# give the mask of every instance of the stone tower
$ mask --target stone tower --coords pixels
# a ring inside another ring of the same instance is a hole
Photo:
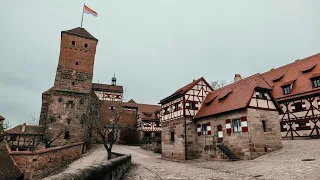
[[[98,98],[94,93],[92,89],[92,85],[94,61],[98,40],[89,33],[83,28],[78,27],[74,29],[63,31],[61,33],[61,37],[60,54],[55,79],[54,86],[42,94],[42,105],[40,117],[40,125],[46,126],[54,132],[56,137],[60,134],[59,138],[52,145],[60,145],[78,142],[90,142],[91,130],[86,120],[95,119],[87,114],[92,114],[92,109],[99,109],[92,105],[97,104]]]
[[[94,61],[96,50],[98,40],[90,34],[83,28],[77,28],[61,32],[61,38],[60,53],[58,65],[53,90],[62,90],[79,92],[83,93],[87,93],[91,91],[92,87],[93,69],[94,65]]]

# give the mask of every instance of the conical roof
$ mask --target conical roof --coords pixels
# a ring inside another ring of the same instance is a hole
[[[61,33],[64,33],[73,35],[85,38],[92,39],[98,41],[98,39],[97,39],[93,36],[86,30],[84,28],[79,27],[69,30],[62,31]]]

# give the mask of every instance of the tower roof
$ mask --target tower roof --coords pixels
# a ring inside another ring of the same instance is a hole
[[[99,40],[97,39],[93,36],[86,30],[84,28],[78,27],[70,30],[68,30],[63,31],[60,33],[64,33],[77,36],[84,38],[91,39],[97,41]]]

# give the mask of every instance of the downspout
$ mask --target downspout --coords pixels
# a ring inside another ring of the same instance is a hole
[[[186,120],[185,105],[185,96],[183,96],[183,109],[184,123],[184,129],[185,133],[184,131],[185,137],[185,160],[187,160],[187,135]]]

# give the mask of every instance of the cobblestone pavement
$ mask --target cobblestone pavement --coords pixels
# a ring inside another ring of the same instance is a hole
[[[247,161],[228,162],[220,161],[199,161],[201,160],[188,161],[181,163],[162,160],[160,155],[142,149],[138,147],[128,146],[115,146],[114,151],[117,152],[131,154],[132,156],[132,166],[126,174],[124,180],[140,180],[173,179],[178,179],[182,180],[193,179],[252,179],[282,179],[280,180],[293,179],[301,180],[304,179],[320,179],[320,139],[317,140],[286,140],[282,141],[284,148],[253,160]],[[316,159],[312,161],[301,161],[305,159]]]

